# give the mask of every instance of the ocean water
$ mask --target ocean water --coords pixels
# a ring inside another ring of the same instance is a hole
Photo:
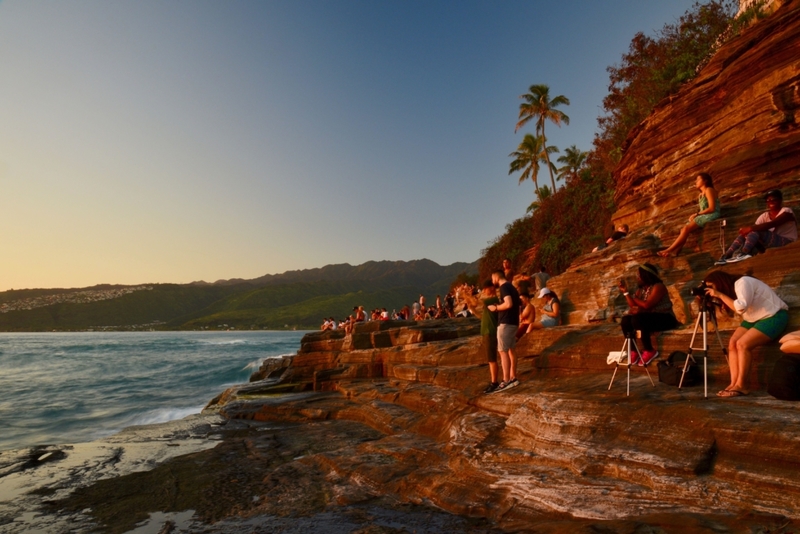
[[[267,358],[296,353],[304,332],[257,331],[253,332],[186,332],[42,333],[0,334],[0,451],[36,445],[86,442],[110,435],[127,426],[165,422],[199,412],[211,399],[230,385],[247,382],[251,373]]]

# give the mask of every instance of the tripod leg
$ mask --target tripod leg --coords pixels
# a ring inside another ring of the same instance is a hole
[[[630,354],[633,349],[636,354],[641,354],[637,345],[633,338],[629,338],[627,341],[628,354],[627,379],[627,385],[626,396],[629,396],[630,390],[630,383],[631,367],[633,363]]]
[[[692,356],[688,354],[683,366],[681,378],[678,386],[679,390],[681,389],[684,381],[685,375],[688,369],[689,361]]]
[[[619,363],[618,362],[615,364],[615,368],[610,382],[608,387],[608,391],[610,391],[614,381],[617,371],[619,367]]]
[[[697,333],[700,328],[701,322],[704,330],[704,341],[706,338],[706,327],[705,312],[702,308],[697,318],[694,327],[693,333],[690,342],[686,359],[683,366],[682,373],[678,388],[681,389],[684,381],[685,375],[688,369],[689,361],[691,359],[693,360],[694,341],[695,341]],[[707,346],[703,348],[707,351]]]
[[[652,377],[649,372],[649,371],[646,364],[644,367],[648,377],[650,380],[652,386],[655,387],[655,384]]]
[[[626,396],[629,396],[630,390],[630,364],[628,365],[627,374],[627,383]]]
[[[714,313],[711,313],[712,325],[713,323],[715,329],[715,333],[721,348],[726,360],[726,363],[728,363],[728,350],[727,346],[723,343],[719,329],[716,316]]]
[[[617,372],[620,365],[619,361],[616,361],[615,368],[611,380],[609,384],[608,391],[610,391]],[[620,359],[621,361],[626,353],[626,348],[629,347],[628,339],[626,337],[623,342],[623,345],[621,349],[621,355]],[[628,351],[628,361],[630,360],[630,356]]]

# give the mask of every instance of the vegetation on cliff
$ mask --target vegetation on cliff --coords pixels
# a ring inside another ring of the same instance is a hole
[[[499,266],[503,258],[509,258],[517,269],[536,271],[541,263],[554,273],[562,272],[578,256],[588,251],[602,241],[614,211],[614,172],[624,152],[630,135],[663,99],[677,92],[682,85],[694,78],[716,49],[759,13],[759,3],[737,19],[738,2],[734,0],[712,0],[703,4],[697,3],[676,22],[667,25],[650,37],[640,32],[633,37],[628,51],[622,55],[620,63],[609,67],[609,93],[603,101],[604,114],[598,118],[598,129],[591,151],[583,152],[572,145],[558,161],[565,164],[558,176],[565,178],[565,186],[555,191],[537,186],[538,200],[532,204],[526,215],[507,225],[505,233],[489,243],[480,260],[480,277],[486,277],[491,270]],[[512,153],[511,172],[523,171],[520,181],[529,177],[537,184],[537,173],[542,164],[552,171],[548,149],[543,127],[545,115],[534,111],[525,116],[537,119],[537,137],[528,133],[517,151]],[[522,95],[521,118],[524,106],[529,105],[535,88],[548,88],[535,84],[527,95]],[[565,97],[556,97],[556,105],[570,103]],[[519,121],[517,129],[528,121]]]

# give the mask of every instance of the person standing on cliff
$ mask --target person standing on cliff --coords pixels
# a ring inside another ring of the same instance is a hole
[[[484,284],[480,295],[480,299],[483,305],[481,316],[481,331],[482,341],[481,348],[485,352],[489,367],[490,373],[490,384],[484,389],[483,394],[491,393],[497,390],[499,386],[497,361],[498,357],[497,319],[497,312],[493,312],[489,310],[489,306],[501,303],[497,297],[495,287],[491,280],[487,280]],[[470,294],[465,294],[464,299],[468,307],[472,314],[477,316],[478,304],[478,299]]]
[[[545,288],[548,280],[550,279],[550,276],[546,269],[544,265],[540,265],[540,270],[532,276],[535,286],[536,293]]]
[[[520,385],[516,375],[516,360],[512,350],[516,344],[516,332],[518,328],[521,302],[519,294],[512,284],[506,279],[505,274],[501,269],[492,273],[492,282],[499,290],[501,303],[488,306],[489,311],[498,312],[498,328],[497,332],[498,346],[503,373],[503,380],[499,385],[496,391],[502,391]]]
[[[515,274],[511,262],[508,258],[502,259],[502,268],[505,278],[509,281],[513,281]]]

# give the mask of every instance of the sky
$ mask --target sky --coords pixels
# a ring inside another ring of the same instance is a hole
[[[688,10],[695,0],[439,1],[435,0],[113,1],[1,0],[0,17],[0,289],[83,287],[99,284],[183,283],[258,276],[340,263],[428,258],[438,263],[470,262],[535,200],[533,184],[508,174],[510,155],[533,126],[514,132],[521,96],[533,84],[548,84],[551,96],[566,95],[569,126],[546,125],[549,146],[590,149],[608,82],[607,66],[617,64],[637,31],[650,35]]]

